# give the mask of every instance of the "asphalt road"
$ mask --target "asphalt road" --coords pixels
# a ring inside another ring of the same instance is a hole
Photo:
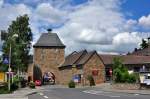
[[[91,89],[78,89],[80,88],[75,89],[61,88],[46,88],[46,89],[36,94],[31,95],[30,94],[29,99],[150,99],[150,95],[146,95],[134,94],[120,93],[110,92],[106,92],[101,90]]]

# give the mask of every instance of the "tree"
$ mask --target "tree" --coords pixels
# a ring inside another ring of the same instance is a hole
[[[9,47],[11,43],[12,48],[11,65],[15,65],[11,67],[15,70],[19,69],[24,71],[27,70],[29,56],[29,52],[31,47],[32,38],[32,34],[31,30],[29,26],[29,19],[28,15],[25,14],[25,15],[17,17],[16,20],[12,21],[11,25],[9,25],[9,27],[7,31],[8,33],[7,38],[4,43],[3,46],[3,51],[4,55],[8,55],[9,53]],[[19,36],[16,38],[11,37],[15,34],[16,34]],[[10,39],[11,38],[13,39]]]
[[[125,82],[131,83],[135,83],[137,79],[135,75],[136,74],[130,74],[128,73],[128,69],[126,68],[124,64],[122,64],[123,60],[122,62],[121,58],[117,57],[113,59],[113,73],[114,81],[118,83],[127,83]]]
[[[140,46],[142,49],[148,48],[148,42],[146,40],[142,39],[142,44],[141,42]]]

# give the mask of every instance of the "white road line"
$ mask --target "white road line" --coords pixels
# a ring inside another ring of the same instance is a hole
[[[109,96],[112,97],[116,97],[116,98],[121,96]]]
[[[49,98],[46,96],[44,96],[44,98]]]
[[[134,94],[136,96],[140,94]]]
[[[91,90],[86,90],[82,92],[86,93],[90,93],[92,94],[95,93],[93,94],[98,93],[105,93],[103,91],[99,91]]]
[[[100,91],[90,90],[86,90],[82,92],[92,94],[96,95],[100,95],[110,97],[115,97],[116,98],[121,96],[108,95],[106,95],[110,92],[107,93],[107,92]]]
[[[41,96],[45,94],[42,93],[39,93]]]

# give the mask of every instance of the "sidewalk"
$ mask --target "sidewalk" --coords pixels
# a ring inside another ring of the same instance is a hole
[[[105,84],[101,84],[94,87],[96,90],[100,89],[101,90],[111,92],[125,93],[132,94],[137,94],[146,95],[150,95],[150,90],[121,90],[112,88],[111,84],[109,83],[103,83]]]
[[[43,89],[41,88],[43,87],[36,87],[36,89],[31,89],[27,87],[26,88],[22,88],[16,91],[11,94],[0,94],[0,99],[28,99],[28,95],[31,94],[35,93]]]

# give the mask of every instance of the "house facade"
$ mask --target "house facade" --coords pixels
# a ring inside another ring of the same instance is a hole
[[[109,81],[111,79],[110,70],[112,70],[113,64],[113,60],[115,57],[119,57],[122,61],[124,65],[125,65],[128,70],[129,73],[139,72],[138,73],[142,72],[146,72],[150,71],[150,56],[146,56],[134,55],[104,55],[100,54],[99,56],[100,56],[105,66],[105,73],[106,81]]]
[[[29,79],[34,81],[37,80],[42,80],[45,73],[49,73],[50,71],[53,75],[54,73],[55,79],[57,84],[68,84],[69,80],[74,80],[77,84],[84,85],[88,85],[89,81],[87,80],[88,76],[92,76],[93,77],[96,84],[105,83],[103,82],[111,80],[111,75],[110,71],[112,71],[113,64],[113,60],[115,57],[119,57],[123,60],[123,64],[128,68],[129,73],[136,72],[146,71],[150,71],[150,56],[143,54],[146,53],[150,53],[150,46],[142,51],[140,49],[140,54],[120,55],[99,54],[95,51],[93,51],[89,52],[85,50],[77,52],[77,51],[72,52],[72,53],[65,57],[65,46],[61,41],[56,33],[52,33],[50,30],[48,33],[42,33],[42,34],[37,42],[33,47],[34,49],[33,62],[29,64],[28,73]],[[38,72],[38,73],[35,72],[39,71]]]
[[[62,84],[67,84],[70,80],[74,80],[77,84],[86,85],[90,84],[89,83],[87,79],[88,76],[93,76],[94,80],[96,84],[104,83],[105,79],[105,69],[104,65],[101,60],[99,56],[96,51],[91,52],[87,52],[85,49],[84,51],[76,52],[74,52],[69,55],[65,58],[65,60],[64,64],[60,67],[59,68],[61,74],[62,80]]]

